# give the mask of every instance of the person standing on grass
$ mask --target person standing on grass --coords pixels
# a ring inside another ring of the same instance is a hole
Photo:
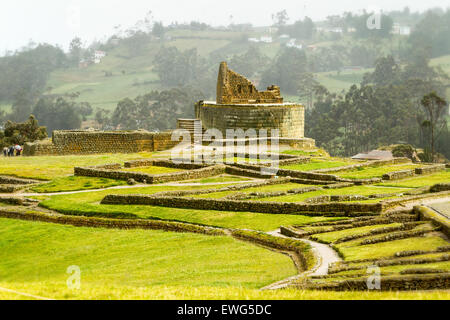
[[[23,148],[19,145],[15,145],[15,147],[14,147],[16,152],[16,156],[20,156],[22,149]]]
[[[14,146],[11,146],[9,149],[8,157],[9,156],[10,157],[14,156]]]
[[[3,150],[3,154],[6,158],[8,155],[8,151],[9,151],[7,147],[4,147]]]

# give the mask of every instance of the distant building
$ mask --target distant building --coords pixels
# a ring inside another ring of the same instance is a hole
[[[352,157],[352,159],[359,160],[389,160],[394,158],[391,151],[373,150],[372,151],[365,153],[361,153],[356,155]]]
[[[290,39],[286,44],[287,47],[291,48],[295,48],[301,50],[303,49],[303,45],[302,44],[298,44],[296,43],[296,39]]]
[[[262,36],[261,35],[260,42],[268,43],[272,43],[273,41],[272,37],[270,36]]]
[[[261,41],[257,38],[248,38],[248,41],[251,42],[257,43]]]
[[[104,57],[106,56],[106,52],[98,50],[96,52],[95,50],[94,57],[94,62],[95,64],[99,64]]]
[[[408,26],[403,26],[398,23],[394,23],[392,29],[391,33],[394,34],[407,36],[410,35],[411,31],[411,28]]]

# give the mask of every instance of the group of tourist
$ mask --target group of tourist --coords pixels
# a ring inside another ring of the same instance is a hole
[[[15,146],[5,147],[3,149],[3,155],[6,157],[20,156],[23,150],[21,146],[19,145],[13,145]]]

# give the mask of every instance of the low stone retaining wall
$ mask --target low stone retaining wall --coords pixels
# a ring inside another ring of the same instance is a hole
[[[382,276],[380,285],[382,291],[417,290],[450,289],[450,273],[436,273],[438,274],[416,275],[388,276]],[[339,281],[335,281],[326,283],[310,284],[306,287],[309,289],[343,291],[355,290],[353,291],[364,291],[368,290],[366,277],[362,278]]]
[[[396,180],[405,178],[412,177],[415,175],[415,171],[414,169],[412,170],[405,170],[392,172],[384,174],[383,173],[382,179],[385,180]]]
[[[440,227],[443,233],[445,233],[449,238],[450,236],[450,220],[442,215],[427,207],[423,206],[418,206],[414,207],[414,209],[419,215],[421,220],[431,221],[433,224]]]
[[[350,170],[354,169],[359,168],[374,166],[380,166],[392,164],[411,163],[411,159],[404,157],[398,157],[400,158],[396,158],[387,160],[377,160],[360,163],[355,164],[351,165],[332,168],[327,168],[315,170],[312,172],[321,173],[331,173]]]
[[[220,229],[185,223],[144,219],[122,219],[100,218],[91,217],[73,216],[52,213],[48,213],[33,211],[25,212],[4,210],[0,209],[0,218],[8,218],[32,221],[38,221],[52,223],[71,225],[79,227],[111,228],[118,229],[145,229],[160,230],[176,232],[186,232],[220,236],[227,235],[225,231]]]
[[[65,131],[54,131],[52,137],[52,141],[29,143],[25,143],[23,155],[28,156],[55,155],[84,154],[123,153],[130,153],[160,151],[169,149],[177,145],[179,141],[172,141],[172,132],[149,132],[144,130],[132,131],[94,131],[69,130]]]
[[[97,177],[121,180],[126,180],[133,179],[138,182],[150,184],[162,183],[176,181],[198,179],[219,175],[225,173],[225,165],[217,165],[215,166],[207,167],[199,169],[165,174],[152,175],[138,172],[118,171],[114,171],[89,167],[85,168],[79,167],[74,167],[74,176],[80,176]]]
[[[261,245],[280,250],[286,251],[290,251],[296,253],[300,260],[301,265],[299,266],[302,271],[310,270],[315,264],[316,260],[314,254],[312,253],[310,245],[303,242],[291,239],[276,237],[269,235],[265,233],[243,230],[233,230],[232,233],[233,237],[247,241],[253,242]]]
[[[258,170],[255,170],[245,169],[227,165],[225,171],[225,173],[232,175],[244,176],[253,178],[268,179],[275,177],[269,173],[263,172],[260,166]]]
[[[443,256],[428,258],[423,258],[401,259],[383,260],[371,261],[371,263],[380,267],[392,266],[401,265],[406,265],[425,264],[432,263],[450,261],[450,255],[446,254],[441,255]],[[367,265],[336,265],[338,266],[333,266],[329,268],[329,274],[334,274],[342,272],[357,270],[362,270],[367,268]]]
[[[190,170],[203,168],[211,166],[206,164],[186,163],[176,161],[161,159],[145,159],[139,160],[128,161],[124,163],[124,168],[134,168],[141,167],[156,166],[181,169]]]
[[[415,171],[416,174],[429,174],[442,171],[445,170],[446,166],[445,164],[433,164],[435,165],[430,165],[419,168],[416,168]]]
[[[0,184],[22,185],[25,185],[32,184],[40,182],[35,180],[29,179],[18,178],[10,176],[0,176]]]
[[[277,202],[243,201],[215,199],[188,198],[176,197],[156,197],[149,195],[108,195],[102,200],[101,204],[134,205],[149,205],[167,207],[204,210],[232,211],[249,212],[269,213],[274,214],[292,214],[318,216],[328,215],[329,216],[356,215],[375,215],[381,212],[382,206],[378,203],[370,204],[348,203],[334,203],[312,204],[297,203]]]
[[[1,185],[0,186],[0,193],[14,193],[26,187],[24,186],[26,185],[21,185],[7,184],[3,184]]]
[[[441,183],[433,185],[430,189],[431,192],[435,192],[450,191],[450,183]]]
[[[397,199],[392,199],[381,201],[381,204],[383,208],[383,212],[390,208],[405,204],[419,200],[425,199],[429,199],[445,197],[450,196],[450,191],[441,191],[443,192],[430,193],[399,198]]]

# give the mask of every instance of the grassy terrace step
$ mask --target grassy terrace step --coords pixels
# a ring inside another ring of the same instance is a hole
[[[271,197],[260,199],[262,201],[292,202],[303,202],[310,198],[326,195],[351,195],[356,194],[366,196],[378,194],[382,193],[405,192],[411,190],[407,188],[393,188],[387,187],[365,186],[353,186],[351,187],[336,189],[327,189],[321,190],[300,194],[289,195],[276,197]]]
[[[45,180],[50,180],[54,178],[61,177],[73,174],[73,169],[75,165],[80,166],[88,166],[99,165],[118,162],[119,163],[123,163],[131,159],[141,159],[150,157],[155,153],[139,153],[135,154],[112,154],[90,155],[64,156],[49,156],[27,157],[17,157],[5,159],[6,160],[0,162],[0,175],[9,175],[18,177]]]
[[[448,242],[441,237],[437,236],[426,236],[424,237],[415,237],[373,244],[361,245],[357,242],[349,243],[344,243],[336,245],[335,247],[345,259],[343,260],[380,259],[393,256],[397,252],[407,250],[435,250],[439,247],[448,245]]]
[[[31,188],[30,187],[30,191],[41,193],[45,193],[62,192],[84,190],[95,189],[99,189],[128,184],[124,181],[104,178],[87,177],[77,176],[71,176],[69,177],[56,178],[50,182],[38,185]]]
[[[282,169],[302,171],[311,171],[319,169],[339,167],[355,163],[357,163],[357,161],[348,160],[342,159],[332,159],[328,160],[322,159],[313,159],[308,163],[298,164],[282,165],[281,167]]]
[[[439,183],[444,183],[450,181],[450,169],[446,169],[445,171],[428,175],[414,177],[400,180],[396,181],[392,181],[384,182],[377,185],[383,186],[394,187],[417,188],[429,186]]]
[[[220,211],[214,210],[209,211],[199,210],[168,208],[152,206],[126,205],[103,205],[99,202],[108,194],[129,194],[134,193],[149,194],[153,194],[164,191],[171,191],[184,190],[184,187],[148,186],[150,187],[99,191],[77,194],[52,196],[41,202],[41,206],[66,214],[73,215],[107,217],[116,218],[130,218],[159,219],[175,221],[180,221],[213,226],[232,228],[243,228],[257,230],[269,231],[277,229],[281,225],[306,224],[314,222],[335,220],[341,218],[319,217],[311,217],[302,215],[272,214],[268,214],[245,212]],[[206,188],[204,187],[197,186],[189,188],[192,190]],[[218,189],[224,186],[218,185]]]
[[[342,178],[351,179],[368,179],[382,176],[387,173],[398,171],[408,170],[410,169],[412,170],[420,167],[420,165],[412,164],[397,164],[399,165],[380,166],[357,168],[352,170],[336,172],[334,174]]]
[[[361,237],[365,236],[370,232],[371,232],[389,227],[392,228],[397,228],[401,227],[401,223],[394,223],[390,224],[373,225],[356,228],[347,229],[340,231],[331,232],[315,234],[311,236],[311,239],[316,240],[323,242],[328,243],[338,242],[340,240],[350,236],[361,236]]]

